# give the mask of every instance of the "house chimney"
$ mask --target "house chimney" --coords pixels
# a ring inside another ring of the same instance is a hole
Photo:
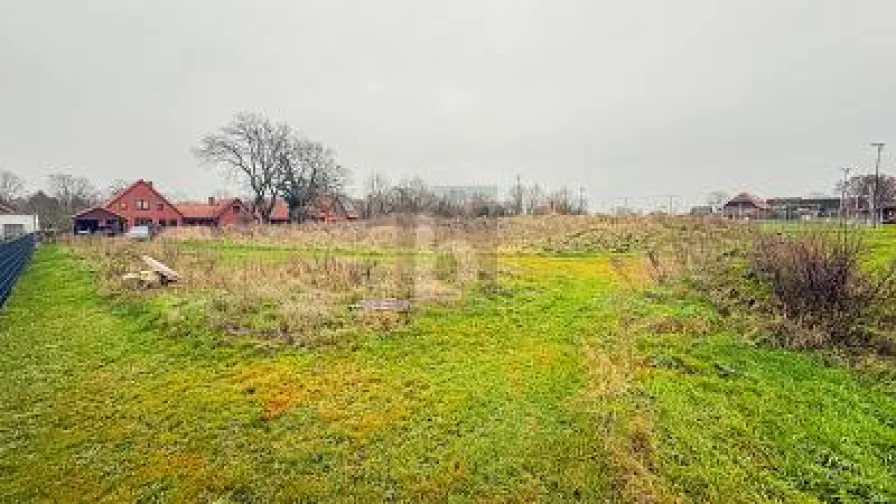
[[[153,182],[151,181],[146,181],[146,183],[151,189],[153,186]]]
[[[215,205],[215,197],[213,196],[209,196],[208,199],[208,205]]]

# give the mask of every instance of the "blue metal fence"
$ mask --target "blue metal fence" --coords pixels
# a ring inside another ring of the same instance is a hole
[[[5,241],[0,244],[0,307],[5,302],[20,273],[30,258],[35,246],[35,238],[33,234],[28,234],[20,237]]]

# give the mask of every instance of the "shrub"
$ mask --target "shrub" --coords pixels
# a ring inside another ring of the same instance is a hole
[[[833,347],[861,347],[878,346],[875,335],[883,313],[888,311],[889,301],[893,299],[894,269],[883,272],[873,273],[863,270],[861,262],[862,244],[858,236],[844,232],[831,236],[816,234],[797,236],[762,236],[755,239],[752,251],[748,254],[749,270],[769,291],[773,308],[780,316],[777,334],[779,342],[787,346],[810,348]]]

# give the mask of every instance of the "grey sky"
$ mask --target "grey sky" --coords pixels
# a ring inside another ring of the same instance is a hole
[[[39,184],[49,172],[63,170],[88,176],[100,183],[116,178],[152,178],[165,188],[200,196],[224,185],[215,172],[197,165],[189,150],[200,136],[222,125],[237,111],[260,111],[336,148],[359,184],[374,170],[396,179],[418,174],[435,184],[509,184],[515,175],[550,186],[585,186],[593,198],[677,194],[691,197],[717,189],[750,189],[767,196],[830,190],[843,164],[872,167],[871,141],[896,141],[896,2],[884,1],[521,1],[294,1],[272,2],[173,1],[0,1],[0,165]],[[887,154],[884,165],[892,172],[895,156]]]

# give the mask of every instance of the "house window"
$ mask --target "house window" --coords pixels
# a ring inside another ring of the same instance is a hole
[[[169,226],[171,227],[175,227],[178,225],[178,221],[176,219],[173,219],[169,220]]]
[[[127,203],[123,202],[121,202],[120,205],[119,204],[121,210],[127,210]]]
[[[240,206],[238,205],[234,205],[232,208],[233,213],[235,214],[239,214],[240,210]]]
[[[19,236],[25,234],[24,224],[3,224],[3,238],[9,238]]]
[[[146,200],[141,199],[136,201],[136,208],[139,210],[149,210],[149,202]]]
[[[164,204],[162,203],[158,203],[157,206],[157,210],[161,211],[164,210]]]
[[[146,218],[141,218],[143,217],[139,218],[136,218],[134,224],[136,226],[151,226],[152,224],[152,219]]]

